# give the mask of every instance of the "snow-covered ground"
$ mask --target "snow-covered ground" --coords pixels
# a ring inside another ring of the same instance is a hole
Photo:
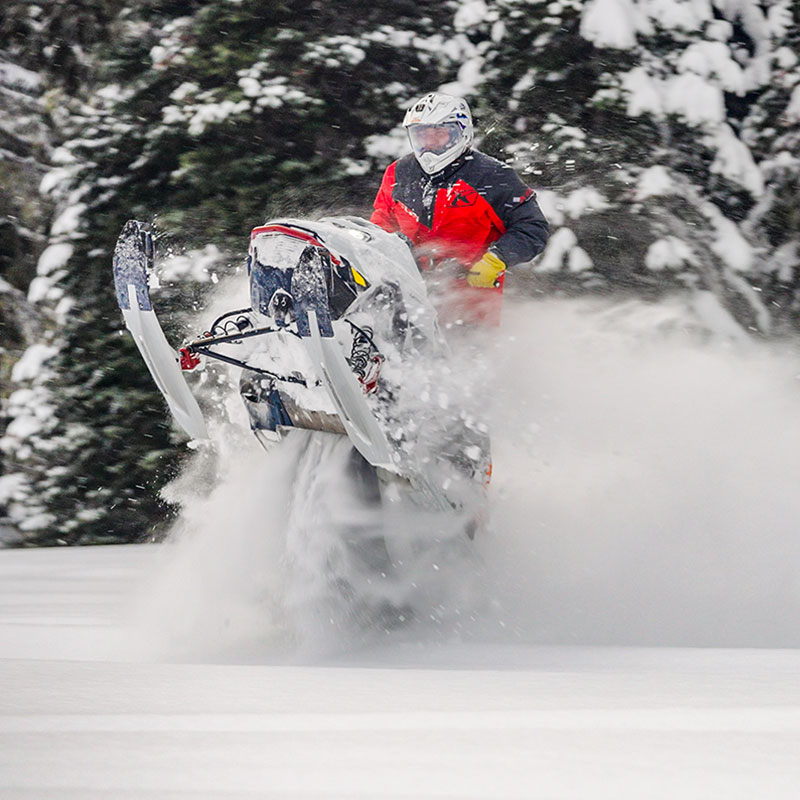
[[[0,795],[6,800],[21,798],[548,798],[795,798],[800,777],[800,652],[789,650],[565,647],[512,645],[507,642],[435,643],[398,641],[300,665],[263,658],[261,663],[158,663],[138,657],[128,615],[135,588],[165,555],[157,545],[0,552]]]
[[[0,552],[0,798],[376,798],[785,799],[797,797],[800,780],[800,511],[800,423],[795,355],[702,328],[682,305],[545,303],[510,305],[491,365],[498,373],[491,405],[495,470],[490,524],[473,545],[422,552],[414,564],[410,592],[394,604],[408,609],[415,622],[386,626],[341,603],[327,604],[319,551],[338,505],[319,493],[325,474],[287,473],[290,449],[267,455],[231,426],[221,429],[215,458],[201,451],[169,492],[185,509],[167,545]],[[374,583],[350,584],[364,599],[386,590]],[[293,523],[280,515],[291,496],[299,497]]]

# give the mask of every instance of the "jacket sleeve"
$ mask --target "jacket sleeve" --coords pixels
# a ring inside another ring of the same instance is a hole
[[[543,251],[549,236],[549,226],[536,200],[536,193],[522,181],[510,168],[506,166],[495,206],[495,210],[505,226],[506,232],[489,247],[509,266],[529,261]]]
[[[399,227],[394,216],[392,194],[395,183],[395,177],[396,161],[386,169],[379,189],[373,204],[373,212],[369,220],[388,232],[393,233],[398,231]]]

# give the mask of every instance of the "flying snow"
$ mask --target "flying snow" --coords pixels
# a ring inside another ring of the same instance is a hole
[[[274,660],[291,653],[342,650],[385,639],[425,642],[447,638],[491,642],[740,646],[797,646],[800,642],[800,544],[795,529],[800,512],[800,432],[798,371],[794,354],[729,334],[730,325],[711,332],[680,300],[655,304],[547,299],[507,301],[504,323],[488,345],[483,368],[468,367],[484,381],[485,411],[491,429],[494,470],[487,524],[473,544],[464,536],[421,547],[428,530],[422,517],[394,521],[392,559],[405,536],[415,557],[398,566],[404,581],[388,581],[378,565],[374,575],[345,573],[337,596],[325,571],[347,555],[340,538],[358,510],[345,495],[341,476],[347,445],[323,444],[305,463],[303,434],[265,453],[250,435],[238,398],[229,394],[216,429],[216,451],[201,450],[168,492],[184,509],[140,609],[146,646],[168,657]],[[381,602],[394,609],[390,619],[380,614]]]
[[[797,646],[800,641],[800,541],[795,533],[800,504],[796,488],[800,475],[800,374],[795,355],[767,345],[702,331],[678,302],[649,305],[546,300],[510,306],[497,346],[499,382],[494,423],[495,477],[492,532],[480,544],[499,605],[507,612],[497,620],[521,639],[554,642],[739,646]]]

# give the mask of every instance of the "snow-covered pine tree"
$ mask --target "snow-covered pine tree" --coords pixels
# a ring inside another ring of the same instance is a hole
[[[539,193],[539,200],[551,224],[551,241],[545,254],[537,263],[538,286],[545,288],[592,289],[611,284],[643,287],[647,282],[643,265],[646,227],[627,207],[631,188],[630,163],[641,163],[657,138],[657,131],[649,119],[632,122],[618,103],[611,102],[605,94],[614,75],[633,67],[637,55],[624,48],[607,48],[600,52],[581,33],[583,4],[582,0],[533,3],[511,1],[490,4],[492,45],[487,52],[477,111],[485,135],[483,149],[511,163]]]
[[[540,286],[593,289],[602,286],[658,293],[685,288],[700,314],[731,315],[744,327],[767,332],[771,327],[771,315],[750,282],[758,267],[758,256],[739,226],[764,192],[764,177],[742,137],[742,119],[771,82],[769,62],[776,45],[775,13],[755,3],[670,0],[644,3],[633,0],[560,0],[538,3],[499,0],[488,8],[496,18],[496,45],[488,55],[484,103],[498,115],[494,144],[546,191],[540,193],[555,229],[551,244],[535,269]]]
[[[58,315],[51,313],[55,305],[39,303],[42,283],[36,275],[60,270],[74,249],[58,229],[66,219],[56,220],[53,240],[47,237],[53,223],[54,203],[39,191],[44,176],[52,168],[70,100],[88,76],[84,48],[102,34],[109,19],[105,3],[89,2],[43,5],[10,1],[0,7],[0,136],[3,151],[0,181],[0,204],[4,212],[0,236],[0,415],[0,540],[44,528],[51,518],[45,514],[43,500],[30,478],[49,458],[36,456],[36,445],[46,439],[54,424],[48,390],[44,385],[48,375],[45,365],[57,351]],[[16,533],[5,525],[4,519],[16,522]]]
[[[772,39],[765,67],[769,72],[769,83],[754,103],[749,106],[742,122],[742,137],[751,149],[764,177],[765,191],[745,221],[744,227],[748,237],[758,245],[760,273],[755,280],[774,317],[791,330],[800,329],[800,2],[786,0],[769,5],[767,13]]]
[[[13,364],[21,355],[26,346],[42,335],[42,320],[27,301],[26,292],[35,274],[37,260],[45,247],[47,227],[52,210],[49,204],[39,202],[39,184],[48,167],[49,149],[49,131],[41,117],[42,78],[39,73],[20,66],[20,54],[0,54],[0,145],[2,152],[0,163],[0,400],[8,395],[10,374]]]

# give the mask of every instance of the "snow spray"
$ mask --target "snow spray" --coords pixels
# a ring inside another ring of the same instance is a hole
[[[198,452],[166,493],[183,508],[141,610],[147,646],[166,658],[277,661],[355,650],[376,642],[411,641],[418,645],[453,637],[486,643],[617,644],[709,646],[797,646],[800,642],[800,539],[795,532],[800,513],[800,369],[793,355],[737,334],[736,326],[702,319],[682,301],[525,300],[507,301],[501,328],[492,337],[483,365],[456,357],[451,372],[479,373],[491,429],[494,472],[488,523],[475,539],[443,537],[431,549],[407,548],[416,558],[396,556],[404,580],[382,582],[380,569],[371,575],[343,569],[347,585],[332,593],[331,574],[349,557],[341,534],[358,514],[340,479],[349,444],[338,436],[312,443],[300,432],[266,453],[247,430],[247,417],[232,385],[219,407],[226,411],[211,425],[215,446]],[[424,518],[390,519],[393,543],[419,542],[428,532]],[[219,306],[237,305],[225,296]]]
[[[198,446],[179,477],[164,489],[164,496],[182,509],[160,557],[161,562],[140,603],[140,623],[146,653],[168,659],[253,661],[310,658],[350,651],[412,627],[426,629],[425,636],[444,636],[467,619],[479,593],[472,590],[477,577],[473,548],[459,522],[402,504],[376,509],[363,501],[347,474],[354,449],[346,436],[297,429],[265,449],[254,439],[238,390],[236,371],[211,368],[200,378],[211,441]],[[443,403],[459,392],[458,369],[440,380],[441,391],[431,402]],[[214,304],[223,308],[243,303],[223,287]]]
[[[702,319],[680,299],[658,303],[547,299],[506,304],[504,324],[496,343],[495,470],[492,532],[480,543],[497,609],[484,629],[503,639],[553,643],[795,647],[800,645],[800,535],[800,364],[795,353],[748,338],[720,314]]]

